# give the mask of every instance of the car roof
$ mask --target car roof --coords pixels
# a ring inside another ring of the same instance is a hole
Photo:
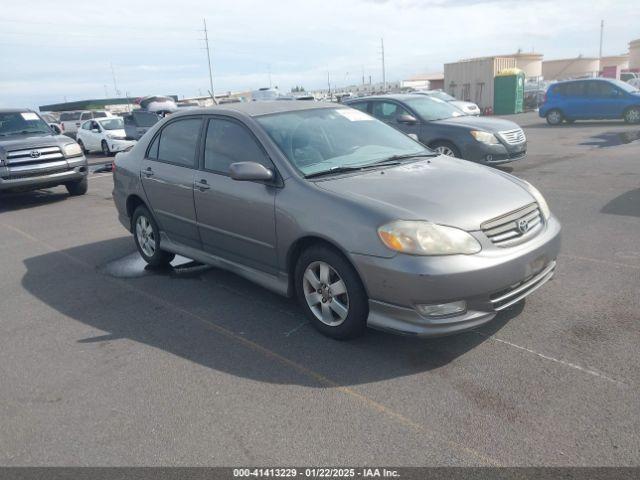
[[[11,113],[30,112],[34,112],[34,111],[28,108],[0,108],[0,113]]]
[[[410,100],[414,100],[418,97],[414,94],[385,94],[381,95],[375,95],[363,97],[359,97],[354,99],[345,100],[344,104],[354,103],[359,101],[380,100],[394,100],[401,101]],[[427,95],[422,95],[423,97],[427,97]]]
[[[230,112],[239,112],[251,117],[265,115],[275,113],[284,113],[286,112],[330,108],[345,108],[339,104],[327,102],[314,102],[291,100],[293,101],[258,101],[242,103],[230,103],[203,108],[186,109],[183,111],[175,112],[170,116],[187,116],[197,114],[222,114]]]
[[[614,79],[603,77],[595,77],[591,78],[569,79],[555,82],[551,85],[557,85],[562,84],[579,82],[592,81],[605,81],[610,82]]]

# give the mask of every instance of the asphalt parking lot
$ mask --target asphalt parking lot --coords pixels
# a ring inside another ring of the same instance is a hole
[[[281,298],[232,274],[186,262],[163,272],[146,271],[136,255],[132,237],[118,224],[111,196],[112,181],[110,173],[91,173],[89,194],[71,198],[62,187],[0,198],[0,464],[5,465],[471,465],[636,465],[640,464],[640,162],[640,127],[616,122],[586,122],[551,129],[533,113],[509,117],[523,126],[529,141],[529,157],[504,169],[531,182],[540,189],[563,224],[563,247],[555,280],[480,330],[451,337],[423,340],[370,331],[358,341],[336,342],[320,335],[308,325],[294,300]],[[104,159],[92,155],[91,163],[101,164]]]

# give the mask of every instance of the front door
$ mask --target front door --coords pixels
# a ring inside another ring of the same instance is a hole
[[[418,140],[420,132],[420,125],[418,122],[411,124],[399,122],[398,119],[401,115],[406,115],[415,116],[397,103],[389,101],[373,101],[371,104],[371,114],[378,119],[384,122],[410,136],[416,140]]]
[[[172,240],[191,247],[200,248],[201,244],[196,224],[193,187],[197,153],[202,121],[202,117],[188,117],[170,122],[158,133],[148,150],[146,156],[141,165],[141,175],[143,187],[159,227]]]
[[[236,181],[229,176],[229,167],[232,163],[246,161],[258,162],[275,171],[274,167],[264,150],[247,127],[236,120],[220,117],[211,117],[206,129],[202,168],[196,173],[194,194],[198,226],[204,250],[214,255],[271,273],[276,273],[277,267],[275,211],[275,199],[279,188],[267,183]]]

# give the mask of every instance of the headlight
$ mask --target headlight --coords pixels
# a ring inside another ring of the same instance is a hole
[[[80,147],[77,143],[69,143],[71,144],[64,145],[63,149],[66,157],[70,157],[82,155],[82,151]]]
[[[415,255],[438,255],[471,254],[478,253],[481,249],[479,242],[467,232],[456,228],[439,225],[424,221],[408,221],[398,220],[382,226],[378,230],[379,237],[386,246],[395,251]]]
[[[470,133],[476,140],[482,143],[493,145],[499,143],[498,139],[492,134],[488,132],[472,130]]]
[[[543,215],[545,220],[548,220],[551,214],[549,207],[545,199],[542,194],[538,190],[538,189],[528,182],[523,180],[528,191],[533,196],[539,207]]]

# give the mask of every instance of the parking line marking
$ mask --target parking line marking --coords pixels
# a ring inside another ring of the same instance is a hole
[[[474,332],[479,335],[489,339],[527,352],[533,354],[546,360],[552,361],[563,365],[600,378],[622,386],[628,386],[628,384],[622,381],[615,379],[597,371],[583,367],[579,365],[549,356],[544,354],[497,337],[484,335],[480,332]]]
[[[631,268],[640,270],[640,265],[628,264],[606,260],[574,255],[568,254],[560,254],[560,256],[576,260],[588,261],[589,262],[604,264],[613,266]]]
[[[450,447],[466,453],[489,465],[496,466],[503,466],[497,460],[471,448],[450,440],[443,439],[435,432],[422,425],[349,387],[343,386],[318,372],[306,367],[255,342],[238,335],[223,327],[164,299],[121,280],[102,275],[103,279],[128,290],[133,291],[186,316],[190,317],[200,322],[207,328],[271,359],[279,362],[327,387],[331,388],[359,401],[373,410],[383,414],[401,424],[422,433],[426,434],[435,441],[445,444]],[[43,245],[53,253],[61,255],[70,261],[84,268],[95,272],[94,268],[88,263],[56,248],[48,243],[14,226],[1,222],[0,225],[19,234],[32,241]]]
[[[291,330],[287,332],[284,333],[285,337],[286,335],[287,337],[296,332],[309,323],[308,321],[305,321]]]

